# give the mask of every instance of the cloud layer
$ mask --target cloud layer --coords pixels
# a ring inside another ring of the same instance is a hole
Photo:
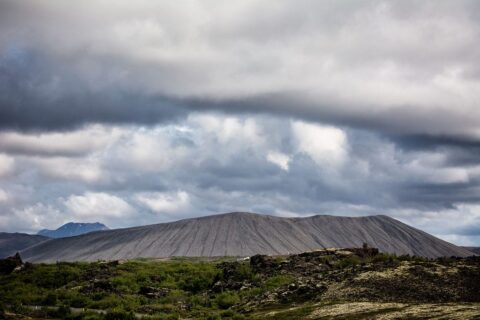
[[[16,140],[30,142],[50,138],[54,141],[46,153],[35,144],[23,143],[21,149],[12,149],[3,158],[7,159],[9,170],[0,184],[0,204],[3,213],[0,222],[2,229],[31,231],[71,220],[84,221],[99,220],[115,227],[161,222],[200,215],[237,210],[253,211],[288,216],[299,216],[319,213],[349,215],[388,214],[445,237],[455,236],[464,243],[474,243],[478,237],[478,182],[480,166],[454,166],[446,160],[452,151],[448,149],[422,150],[405,150],[390,140],[372,132],[273,116],[228,116],[205,112],[192,114],[181,122],[154,126],[114,126],[94,125],[62,133],[15,133]],[[85,139],[91,139],[92,132],[100,134],[100,138],[88,148],[82,149]],[[12,132],[2,132],[0,141],[12,136]],[[65,144],[79,153],[65,153]],[[453,217],[459,217],[454,224],[446,224]]]
[[[386,213],[455,241],[465,243],[479,243],[480,157],[480,44],[480,5],[475,1],[277,1],[225,3],[220,1],[187,1],[179,5],[166,2],[134,1],[83,1],[72,7],[62,1],[6,1],[0,3],[0,220],[0,229],[31,231],[74,219],[83,221],[102,220],[112,227],[149,223],[224,211],[247,210],[284,215],[302,215],[321,213],[354,215]],[[455,224],[442,225],[454,216]]]
[[[215,1],[200,2],[188,1],[180,6],[164,3],[116,1],[84,1],[74,9],[62,2],[4,1],[0,11],[1,89],[1,125],[5,127],[32,128],[62,128],[95,121],[151,123],[182,115],[186,109],[215,108],[230,112],[274,112],[396,132],[467,137],[478,139],[480,115],[478,110],[480,69],[478,65],[479,5],[474,1],[425,1],[421,3],[406,1],[345,1],[341,4],[331,1],[275,1],[259,3],[254,1],[231,4]],[[32,110],[44,116],[34,116]]]

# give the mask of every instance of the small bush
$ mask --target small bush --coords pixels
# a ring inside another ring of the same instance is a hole
[[[10,306],[11,311],[18,314],[25,314],[29,312],[30,310],[20,304],[16,302]]]
[[[361,261],[360,257],[359,257],[355,255],[351,255],[353,256],[349,256],[341,260],[337,263],[337,267],[341,269],[345,268],[352,267],[359,265],[362,261]]]
[[[76,308],[83,308],[87,306],[88,300],[85,298],[79,295],[72,298],[69,303],[70,306]]]
[[[151,316],[144,317],[143,319],[150,320],[176,320],[180,319],[178,314],[176,313],[172,314],[159,314]]]
[[[227,309],[240,302],[240,299],[237,293],[231,291],[227,291],[218,295],[215,299],[215,302],[219,308],[223,309]]]
[[[179,282],[179,286],[182,290],[189,291],[193,293],[197,293],[203,290],[207,289],[211,287],[214,279],[210,277],[202,277],[199,275],[191,275]]]
[[[241,263],[236,267],[235,271],[237,279],[238,280],[253,280],[253,279],[255,275],[252,270],[250,264],[245,263]]]
[[[71,314],[71,310],[70,307],[63,305],[56,310],[55,315],[55,316],[60,318],[63,319],[70,315]]]
[[[268,278],[267,281],[266,279],[264,286],[268,289],[272,289],[286,285],[292,282],[293,282],[293,277],[288,275],[279,275]]]
[[[136,319],[133,313],[132,312],[120,311],[111,311],[106,314],[104,319],[107,320],[134,320]]]
[[[50,293],[46,295],[46,296],[43,300],[41,304],[44,305],[48,306],[52,306],[56,305],[57,301],[57,295],[54,293]]]
[[[88,311],[81,314],[74,316],[67,317],[68,320],[104,320],[104,316],[101,314],[96,313],[91,311]]]
[[[241,320],[245,319],[245,316],[236,312],[236,311],[229,309],[231,310],[226,310],[221,312],[220,317],[221,315],[221,319],[228,319],[237,320]]]

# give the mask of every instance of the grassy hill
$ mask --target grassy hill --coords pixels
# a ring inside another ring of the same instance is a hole
[[[431,259],[380,254],[374,249],[324,250],[288,256],[253,256],[249,260],[230,258],[214,259],[176,258],[157,260],[138,259],[130,261],[96,262],[86,263],[22,264],[13,272],[0,275],[0,304],[4,317],[14,319],[26,316],[38,319],[200,319],[390,319],[432,318],[466,319],[480,317],[480,257]]]

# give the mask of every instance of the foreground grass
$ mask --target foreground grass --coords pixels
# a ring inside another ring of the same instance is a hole
[[[115,314],[115,319],[128,318],[132,315],[143,316],[151,316],[155,319],[177,319],[190,316],[196,319],[243,319],[244,317],[229,308],[240,301],[240,295],[234,291],[226,291],[214,293],[206,293],[217,281],[222,280],[222,271],[215,267],[217,263],[227,259],[204,262],[191,259],[175,259],[161,262],[142,259],[121,264],[96,262],[97,263],[65,263],[29,265],[25,270],[0,277],[0,308],[9,310],[11,313],[28,314],[32,313],[32,306],[42,306],[46,308],[34,308],[37,317],[83,318],[70,314],[68,308],[94,310],[88,314],[88,319],[98,319],[106,317],[99,310]],[[249,265],[244,263],[239,277],[247,279],[253,278]],[[273,276],[271,280],[266,282],[270,289],[276,286],[276,280]],[[143,295],[141,290],[154,292],[152,296]],[[157,294],[155,290],[161,288],[161,292]],[[244,297],[249,293],[245,292]]]
[[[0,318],[68,319],[115,320],[143,318],[150,319],[390,319],[480,319],[480,260],[442,259],[434,261],[412,257],[399,257],[383,254],[365,257],[332,253],[320,256],[295,256],[272,258],[265,257],[255,261],[238,261],[234,258],[210,259],[173,259],[161,260],[141,259],[123,262],[66,263],[26,265],[22,270],[6,275],[0,275]]]

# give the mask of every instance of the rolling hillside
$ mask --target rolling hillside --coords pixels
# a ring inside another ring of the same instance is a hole
[[[480,255],[480,247],[463,247],[466,249],[478,255]]]
[[[428,257],[449,256],[464,256],[473,255],[470,251],[454,245],[386,216],[344,217],[321,215],[303,218],[285,218],[249,213],[228,213],[159,224],[131,228],[94,232],[74,237],[50,240],[22,251],[22,256],[25,260],[35,262],[72,261],[85,261],[127,259],[142,257],[201,256],[209,257],[218,256],[250,256],[256,254],[264,254],[275,255],[297,253],[328,247],[360,247],[365,241],[370,246],[379,248],[382,252],[416,255]]]
[[[21,233],[8,233],[0,232],[0,258],[2,258],[13,255],[18,251],[20,251],[31,246],[39,243],[49,239],[49,238],[44,236],[38,235],[33,235]]]

